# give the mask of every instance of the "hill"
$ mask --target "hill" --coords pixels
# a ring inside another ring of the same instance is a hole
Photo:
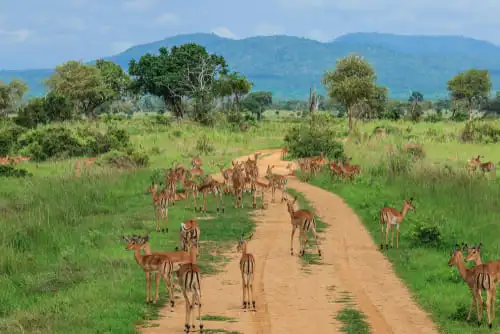
[[[190,42],[194,42],[205,46],[208,51],[223,55],[233,69],[245,74],[255,85],[255,89],[272,91],[277,98],[306,98],[310,87],[315,84],[323,90],[320,80],[325,70],[333,68],[337,59],[352,52],[362,55],[368,59],[376,69],[379,83],[388,87],[392,98],[407,98],[409,89],[420,90],[428,99],[446,96],[446,81],[459,72],[473,67],[490,69],[495,89],[500,88],[500,48],[488,42],[457,36],[412,36],[372,33],[357,33],[344,35],[331,42],[323,43],[309,39],[289,36],[262,36],[236,40],[224,38],[211,34],[199,33],[171,37],[158,41],[132,47],[123,52],[105,59],[115,61],[126,69],[131,58],[139,59],[145,53],[155,53],[162,46],[170,47]],[[0,80],[7,81],[14,77],[22,78],[29,83],[31,95],[41,95],[44,91],[40,81],[52,72],[49,68],[41,70],[11,71],[0,71]]]

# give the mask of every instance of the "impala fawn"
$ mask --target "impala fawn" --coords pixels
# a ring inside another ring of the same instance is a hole
[[[479,326],[481,324],[483,309],[483,302],[481,294],[482,289],[486,291],[486,305],[489,327],[492,328],[491,307],[496,296],[496,282],[488,270],[487,266],[483,265],[480,265],[467,269],[465,265],[462,253],[464,251],[457,244],[450,254],[450,258],[448,262],[448,266],[456,266],[463,279],[467,284],[471,292],[473,298],[468,313],[467,319],[469,322],[472,308],[476,304],[477,317]]]
[[[403,200],[403,207],[401,212],[396,209],[389,207],[383,207],[380,211],[381,238],[381,244],[380,246],[383,250],[383,241],[384,227],[385,229],[385,233],[386,249],[389,248],[388,244],[389,232],[390,229],[391,233],[391,247],[394,247],[394,228],[396,228],[396,249],[399,245],[399,232],[400,226],[409,209],[410,210],[416,211],[416,207],[412,204],[413,198],[408,199],[410,200]]]
[[[201,314],[201,295],[200,272],[199,268],[196,264],[197,250],[197,242],[191,243],[190,241],[189,246],[189,251],[191,258],[191,263],[182,265],[180,269],[177,272],[178,283],[182,290],[186,305],[185,322],[185,333],[189,333],[191,328],[195,328],[194,321],[194,316],[193,309],[195,305],[198,305],[198,316],[200,332],[203,332],[203,324]]]
[[[140,251],[145,248],[147,243],[149,240],[149,236],[141,237],[133,236],[131,237],[123,237],[121,238],[127,242],[126,250],[133,250],[137,264],[144,270],[146,277],[146,303],[151,303],[151,275],[156,273],[155,282],[155,296],[153,302],[154,304],[158,299],[159,293],[160,274],[163,278],[169,293],[169,298],[172,312],[174,308],[174,293],[172,276],[173,268],[173,264],[169,257],[164,254],[158,253],[154,253],[142,255]]]
[[[247,252],[247,240],[244,240],[244,236],[242,235],[238,243],[237,247],[237,251],[242,253],[240,261],[240,271],[242,276],[243,300],[243,309],[246,310],[248,304],[248,309],[250,309],[250,301],[252,302],[252,306],[253,310],[256,310],[256,305],[255,305],[253,284],[255,267],[255,259],[252,254]],[[253,234],[249,234],[248,241],[252,238]]]
[[[313,215],[310,211],[306,210],[295,210],[295,205],[297,197],[292,200],[285,198],[287,208],[291,218],[292,229],[291,236],[291,255],[293,255],[293,239],[296,229],[299,228],[300,252],[300,256],[303,256],[305,253],[305,249],[307,241],[307,232],[311,232],[313,234],[316,244],[317,250],[320,257],[321,255],[321,251],[318,240],[317,236],[315,220]]]

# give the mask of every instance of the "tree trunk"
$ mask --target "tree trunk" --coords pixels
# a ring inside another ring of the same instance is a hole
[[[415,110],[417,103],[415,100],[412,105],[412,110],[411,108],[410,116],[414,117],[413,116],[413,114]]]
[[[347,109],[348,119],[349,133],[351,133],[353,127],[352,116],[352,106],[348,106]]]
[[[236,109],[239,109],[239,98],[237,93],[235,93],[234,96],[234,104]]]

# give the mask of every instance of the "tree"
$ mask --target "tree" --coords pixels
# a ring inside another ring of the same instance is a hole
[[[102,60],[97,60],[95,65],[99,70],[102,77],[103,83],[113,91],[115,97],[119,97],[124,96],[131,83],[131,79],[123,69],[117,64],[113,62],[104,60],[100,59]]]
[[[5,115],[15,107],[23,98],[28,89],[27,85],[23,82],[14,78],[10,83],[7,84],[0,80],[0,114]]]
[[[249,93],[253,86],[253,83],[248,80],[245,76],[241,75],[237,72],[233,72],[226,75],[222,75],[220,79],[217,82],[217,95],[222,97],[231,96],[233,97],[233,105],[236,109],[239,108],[240,101],[245,95]]]
[[[260,120],[262,116],[262,112],[272,104],[272,92],[262,91],[257,91],[249,94],[242,102],[242,107],[248,110],[257,115],[258,120]]]
[[[412,106],[410,112],[410,116],[414,122],[419,120],[422,113],[421,108],[418,108],[420,103],[424,101],[424,95],[421,93],[417,91],[411,91],[408,100],[408,102],[410,102]]]
[[[98,67],[84,64],[78,61],[69,61],[56,67],[55,73],[43,82],[49,87],[50,91],[67,97],[74,105],[75,115],[81,112],[89,118],[93,119],[95,116],[94,110],[103,103],[114,98],[116,94],[111,87],[107,85]]]
[[[471,69],[458,74],[447,82],[447,90],[449,91],[451,99],[455,101],[463,101],[467,107],[469,115],[469,120],[472,120],[473,114],[473,109],[479,107],[481,103],[486,101],[492,87],[492,84],[488,70]]]
[[[20,109],[15,119],[16,124],[30,128],[36,127],[37,125],[56,121],[63,121],[71,119],[73,106],[65,97],[52,92],[41,98],[33,98],[29,100],[27,104]]]
[[[372,92],[367,102],[370,107],[375,118],[380,118],[386,109],[389,101],[388,95],[388,91],[387,87],[380,86],[374,85]]]
[[[322,82],[326,89],[330,97],[344,104],[347,109],[349,122],[349,131],[351,131],[353,126],[352,119],[352,109],[355,104],[361,101],[369,99],[373,94],[375,87],[374,83],[376,78],[374,69],[365,59],[357,55],[349,55],[338,60],[336,64],[336,69],[333,71],[326,72],[322,79]]]
[[[194,43],[190,43],[179,46],[174,46],[170,50],[164,47],[160,48],[158,55],[147,54],[141,57],[139,61],[131,60],[129,64],[129,73],[134,79],[132,87],[136,92],[147,93],[162,97],[165,103],[178,118],[183,118],[184,114],[183,99],[189,98],[195,100],[195,117],[200,117],[215,95],[215,81],[219,76],[227,73],[227,66],[223,57],[208,53],[204,47]]]

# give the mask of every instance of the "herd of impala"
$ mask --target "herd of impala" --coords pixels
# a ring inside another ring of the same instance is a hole
[[[256,194],[261,194],[261,208],[264,209],[264,192],[272,190],[271,202],[275,202],[275,190],[281,190],[281,201],[286,203],[292,226],[290,252],[293,256],[293,239],[297,228],[299,229],[300,251],[302,257],[305,253],[308,233],[312,233],[316,242],[317,252],[321,257],[321,251],[316,232],[316,224],[314,216],[309,210],[295,210],[297,197],[291,199],[286,196],[287,176],[272,173],[274,166],[267,166],[265,180],[259,180],[259,169],[257,163],[261,152],[257,152],[245,161],[232,161],[232,168],[226,168],[221,164],[215,164],[212,160],[211,165],[219,167],[224,181],[220,182],[205,174],[199,157],[192,158],[191,168],[186,168],[177,163],[165,172],[165,187],[160,191],[158,184],[152,184],[147,192],[152,194],[153,205],[156,217],[156,231],[168,232],[168,208],[179,200],[188,200],[192,198],[195,211],[206,212],[207,196],[213,195],[216,201],[216,211],[224,213],[223,195],[234,195],[234,208],[242,207],[242,197],[245,192],[251,193],[253,198],[253,208],[257,207]],[[195,326],[194,306],[198,306],[199,330],[203,332],[203,322],[201,316],[201,295],[200,270],[197,264],[197,258],[200,254],[200,227],[196,220],[187,220],[181,223],[179,234],[179,245],[174,252],[152,252],[149,245],[149,236],[128,236],[123,238],[127,243],[126,249],[134,251],[136,261],[146,274],[146,303],[158,301],[160,279],[163,278],[169,293],[169,299],[172,312],[174,308],[174,268],[179,267],[176,272],[177,280],[185,300],[185,333],[189,333]],[[487,294],[486,305],[490,329],[494,315],[494,303],[496,292],[496,283],[500,277],[500,261],[491,262],[485,265],[480,262],[480,246],[457,245],[451,255],[448,265],[456,265],[461,275],[468,285],[473,297],[468,317],[469,321],[472,306],[476,305],[479,322],[481,321],[482,303],[481,291],[485,290]],[[255,257],[247,251],[247,245],[252,236],[245,237],[243,234],[238,241],[237,251],[241,253],[240,268],[242,279],[242,302],[244,310],[256,310],[253,286],[255,270]],[[340,161],[328,161],[322,152],[319,156],[299,159],[298,164],[300,169],[307,174],[315,175],[322,167],[327,166],[330,172],[338,177],[351,179],[356,175],[363,175],[360,165],[350,165],[351,158]],[[408,211],[416,209],[412,198],[403,201],[402,211],[387,206],[380,210],[381,242],[380,248],[384,248],[384,232],[386,249],[388,249],[389,231],[392,231],[391,243],[394,247],[394,231],[396,231],[396,248],[399,248],[399,228]],[[480,169],[495,168],[491,163],[481,164],[479,155],[469,161]],[[468,252],[465,261],[475,261],[476,266],[470,269],[465,268],[463,254],[464,250]],[[155,275],[155,298],[151,297],[151,278]],[[197,198],[201,192],[203,199],[203,206],[197,207]],[[285,147],[281,152],[282,158],[287,155],[288,151]],[[290,175],[294,175],[293,165],[289,164]],[[183,191],[177,191],[177,184],[183,185]],[[165,222],[164,228],[160,227]]]

